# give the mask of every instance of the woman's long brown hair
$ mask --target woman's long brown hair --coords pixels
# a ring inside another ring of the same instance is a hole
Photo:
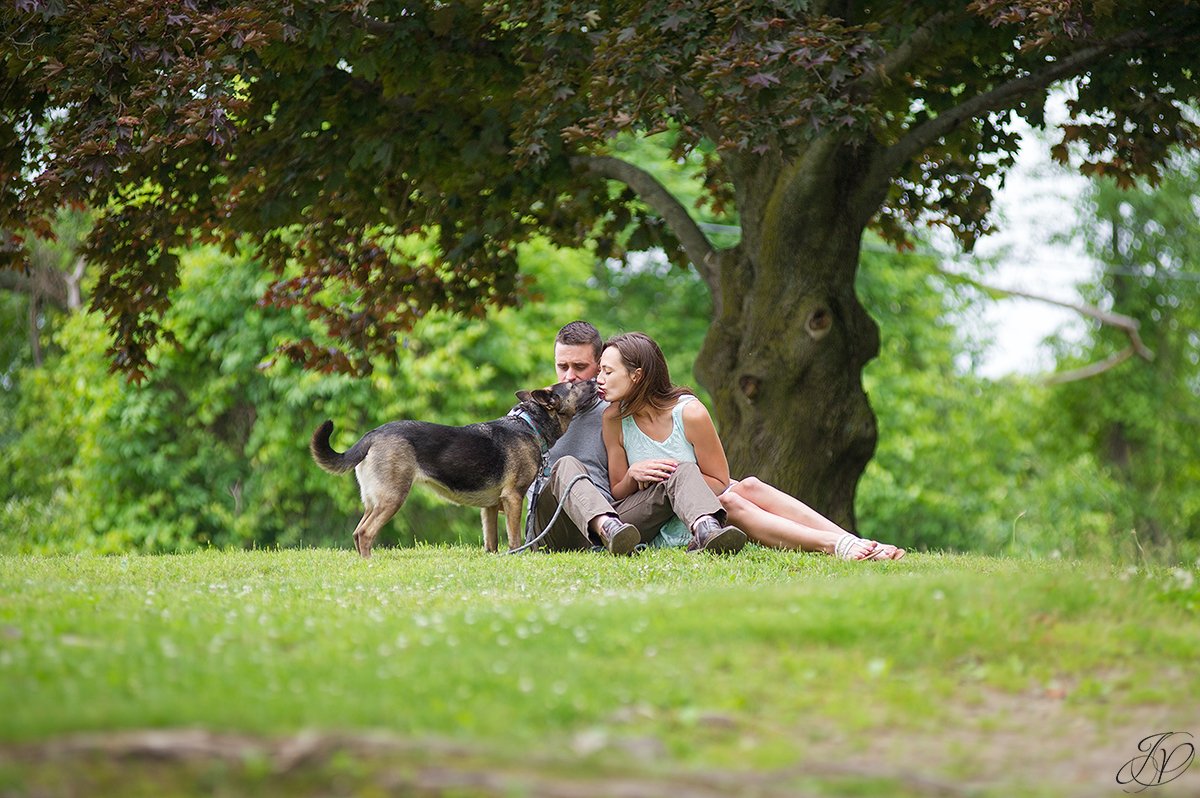
[[[660,347],[653,339],[641,332],[631,332],[614,336],[605,343],[605,349],[612,347],[620,354],[623,364],[631,374],[638,369],[642,369],[642,379],[632,383],[629,397],[621,400],[619,405],[621,418],[641,412],[649,406],[660,411],[672,408],[681,396],[695,394],[690,388],[673,385],[670,380],[669,369]]]

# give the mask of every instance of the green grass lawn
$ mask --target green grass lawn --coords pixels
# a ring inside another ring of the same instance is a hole
[[[636,779],[649,792],[686,782],[697,795],[729,783],[757,785],[758,794],[1100,794],[1122,794],[1114,776],[1146,735],[1168,731],[1200,732],[1200,591],[1195,568],[1128,568],[1065,562],[915,554],[897,563],[854,564],[751,547],[735,558],[698,557],[661,549],[622,559],[590,554],[494,556],[466,547],[381,549],[369,563],[340,550],[217,552],[158,557],[0,558],[0,793],[107,791],[119,777],[123,794],[136,794],[130,773],[142,773],[149,793],[212,794],[211,784],[275,784],[283,794],[370,794],[364,785],[403,784],[438,794],[557,794],[545,780]],[[63,755],[62,742],[148,729],[205,730],[257,753],[232,765],[190,760],[168,766],[157,756],[113,767],[98,745]],[[339,752],[307,762],[302,773],[278,768],[278,746],[306,730],[374,744],[329,744]],[[1155,795],[1196,794],[1199,766],[1156,791]],[[425,783],[431,766],[479,778]]]

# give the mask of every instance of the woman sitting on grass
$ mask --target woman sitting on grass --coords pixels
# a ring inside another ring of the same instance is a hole
[[[707,409],[688,389],[671,385],[667,363],[658,344],[641,332],[618,335],[606,342],[597,379],[598,393],[611,404],[604,413],[602,432],[609,459],[609,474],[613,493],[627,495],[651,483],[668,479],[680,462],[695,462],[726,510],[728,523],[745,532],[749,538],[765,546],[783,549],[824,552],[846,560],[900,559],[906,552],[895,546],[859,538],[791,496],[753,477],[731,481],[726,455]],[[680,524],[678,530],[668,523],[657,540],[663,545],[685,545],[692,534]]]

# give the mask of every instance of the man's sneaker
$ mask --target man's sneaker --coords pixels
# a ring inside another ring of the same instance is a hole
[[[736,527],[728,525],[722,525],[714,516],[704,516],[695,525],[693,532],[693,537],[687,548],[687,552],[697,552],[702,551],[718,554],[724,553],[733,554],[739,552],[747,542],[747,538],[744,532]]]
[[[601,523],[600,536],[606,548],[614,555],[629,555],[641,541],[641,533],[634,525],[626,523],[615,517],[610,516]]]

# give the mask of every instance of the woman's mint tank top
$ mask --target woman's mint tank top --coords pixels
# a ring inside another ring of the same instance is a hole
[[[651,459],[671,459],[680,462],[697,462],[694,447],[685,437],[682,415],[684,405],[696,399],[692,395],[683,395],[671,410],[672,425],[671,432],[665,440],[660,443],[643,433],[631,415],[622,419],[622,431],[625,450],[630,464]],[[677,516],[662,526],[657,536],[649,544],[656,547],[685,547],[691,539],[691,532]]]

